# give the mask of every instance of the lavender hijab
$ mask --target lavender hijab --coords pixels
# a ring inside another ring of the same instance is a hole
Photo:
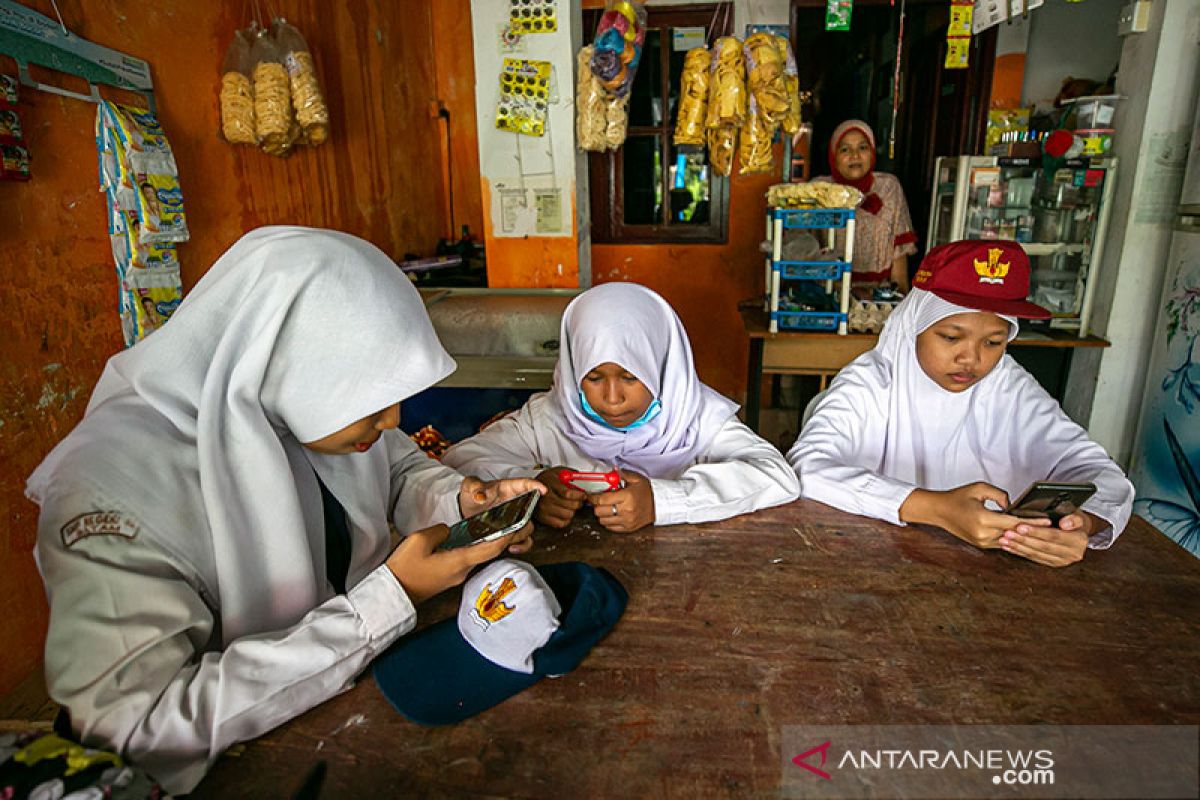
[[[561,350],[551,394],[562,415],[565,435],[591,458],[657,478],[675,478],[700,458],[721,428],[736,413],[737,405],[701,382],[695,372],[691,347],[685,330],[676,313],[662,297],[643,286],[629,283],[609,283],[585,291],[566,308],[561,325]],[[646,424],[626,432],[612,430],[590,419],[583,411],[579,396],[581,381],[593,368],[608,362],[618,364],[638,378],[660,402],[663,410]]]

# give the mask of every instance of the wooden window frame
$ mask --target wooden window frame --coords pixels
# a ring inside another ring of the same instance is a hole
[[[675,117],[667,115],[669,109],[671,44],[669,30],[678,27],[713,27],[710,43],[718,36],[727,35],[732,28],[733,15],[732,2],[726,1],[713,3],[647,7],[647,27],[663,29],[659,51],[661,80],[660,91],[663,104],[663,122],[658,126],[629,126],[627,136],[658,136],[663,156],[663,210],[661,223],[650,225],[633,225],[624,223],[624,145],[615,151],[589,154],[589,181],[592,216],[592,241],[599,244],[726,244],[728,239],[729,195],[729,177],[710,175],[709,221],[707,225],[667,224],[670,211],[669,190],[667,179]],[[585,13],[585,28],[589,42],[593,36],[598,12],[593,16]]]

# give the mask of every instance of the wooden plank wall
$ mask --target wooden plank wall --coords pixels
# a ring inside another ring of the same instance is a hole
[[[468,0],[345,1],[279,0],[259,4],[263,14],[280,12],[303,31],[314,53],[331,113],[332,135],[326,145],[279,160],[254,149],[230,147],[218,137],[217,91],[224,53],[233,30],[246,24],[253,4],[247,0],[138,2],[134,0],[58,0],[65,23],[76,34],[150,62],[161,119],[176,154],[193,239],[180,249],[185,289],[244,231],[266,224],[288,223],[337,228],[362,236],[398,258],[409,252],[429,254],[438,238],[450,233],[445,199],[444,130],[435,115],[439,86],[452,88],[453,152],[461,153],[454,184],[475,189],[455,191],[456,220],[481,230],[474,122],[473,69]],[[97,191],[93,104],[25,89],[19,105],[35,177],[28,184],[0,184],[0,521],[0,694],[9,690],[39,663],[47,616],[42,588],[30,554],[36,531],[36,507],[22,496],[26,476],[80,418],[104,362],[122,347],[117,316],[117,285],[106,233],[103,199]],[[21,0],[53,19],[50,0]],[[0,70],[15,74],[14,63],[0,56]]]

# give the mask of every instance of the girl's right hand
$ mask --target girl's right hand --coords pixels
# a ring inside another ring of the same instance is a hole
[[[1050,524],[1048,519],[1024,519],[988,509],[985,504],[989,499],[1004,509],[1009,506],[1009,500],[1005,491],[984,482],[977,482],[946,491],[914,490],[900,507],[901,521],[934,525],[977,547],[985,549],[995,549],[1001,546],[1001,537],[1008,531],[1014,530],[1017,525],[1045,526]]]
[[[564,528],[569,524],[577,511],[583,506],[586,496],[583,491],[563,483],[557,475],[564,467],[560,466],[545,470],[535,478],[549,490],[543,495],[536,509],[535,516],[538,522],[554,528]]]
[[[525,553],[532,547],[533,524],[526,524],[521,530],[498,540],[459,547],[444,551],[436,550],[449,537],[449,528],[445,525],[438,525],[411,533],[399,544],[385,562],[414,605],[464,582],[475,566],[498,557],[509,547],[513,553]]]

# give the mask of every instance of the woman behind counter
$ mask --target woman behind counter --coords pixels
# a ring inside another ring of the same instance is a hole
[[[902,188],[894,175],[874,171],[876,147],[874,133],[868,124],[860,120],[852,119],[839,124],[830,139],[829,162],[832,175],[816,177],[815,181],[832,182],[855,187],[863,193],[864,199],[856,213],[852,278],[855,283],[876,284],[892,281],[904,292],[909,288],[907,257],[917,252],[917,239]]]

